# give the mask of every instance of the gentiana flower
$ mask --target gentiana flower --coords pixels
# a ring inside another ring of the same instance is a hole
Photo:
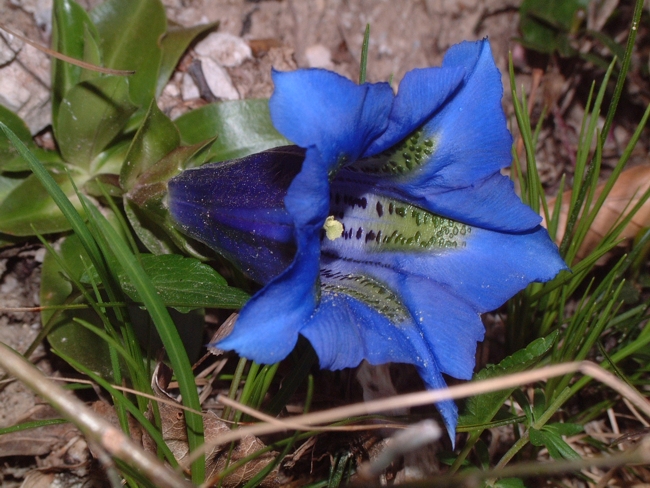
[[[501,104],[503,89],[487,40],[457,44],[448,51],[441,67],[413,70],[404,76],[396,96],[387,83],[356,84],[330,71],[314,69],[272,73],[276,89],[269,103],[274,126],[297,146],[278,148],[233,161],[208,165],[186,171],[169,182],[169,212],[184,232],[214,248],[264,286],[244,307],[231,334],[217,345],[260,363],[275,363],[290,354],[300,334],[309,340],[317,354],[322,368],[337,369],[356,366],[364,359],[374,364],[397,362],[414,364],[428,388],[446,388],[443,374],[460,379],[472,378],[477,343],[485,336],[480,314],[495,309],[532,281],[548,281],[566,266],[536,214],[516,197],[511,180],[499,172],[510,164],[512,140]],[[451,400],[436,404],[453,440],[457,421],[457,407]]]

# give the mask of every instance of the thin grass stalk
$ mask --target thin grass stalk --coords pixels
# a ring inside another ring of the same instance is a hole
[[[54,351],[56,354],[69,364],[90,378],[90,379],[108,392],[114,400],[116,405],[119,404],[125,408],[152,438],[171,466],[175,468],[179,465],[165,441],[160,430],[148,420],[140,410],[121,392],[115,388],[101,377],[90,370],[77,361],[61,352]],[[125,432],[129,433],[129,429]]]
[[[625,85],[626,78],[629,68],[633,51],[644,4],[644,0],[636,0],[633,14],[632,23],[627,40],[625,54],[622,61],[621,68],[616,84],[613,97],[608,110],[601,136],[603,142],[608,135]]]
[[[152,483],[162,488],[189,488],[191,484],[175,473],[167,468],[155,457],[145,452],[134,444],[125,433],[116,428],[62,388],[47,379],[42,372],[26,360],[18,353],[4,344],[0,342],[0,367],[22,382],[29,388],[42,397],[65,417],[72,421],[80,430],[89,441],[94,443],[108,452],[111,456],[133,464],[143,471]]]
[[[359,84],[362,84],[366,82],[366,75],[369,43],[370,31],[370,24],[367,24],[365,29],[361,52],[360,65]]]
[[[238,362],[230,387],[228,394],[228,398],[235,400],[240,386],[245,368],[247,364],[247,359],[241,357]],[[231,410],[229,406],[225,406],[222,417],[225,421],[231,420]]]
[[[130,251],[128,246],[101,213],[93,206],[88,205],[89,215],[99,228],[102,238],[108,245],[134,286],[150,314],[167,353],[177,379],[182,397],[183,405],[195,411],[201,411],[199,399],[190,362],[177,330],[164,304],[137,259]],[[201,416],[186,410],[185,414],[190,452],[197,450],[203,443],[203,424]],[[205,460],[202,456],[192,463],[192,481],[197,484],[203,481],[205,474]]]
[[[94,265],[100,277],[105,284],[110,301],[115,302],[121,301],[121,291],[113,279],[103,255],[94,237],[79,213],[42,164],[4,123],[0,122],[0,127],[14,147],[27,163],[30,169],[40,182],[66,218]],[[111,357],[114,375],[116,383],[122,383],[122,378],[119,365],[114,364],[115,357]],[[126,412],[118,410],[118,416],[122,425],[126,428]],[[119,322],[123,322],[119,308],[115,312]]]

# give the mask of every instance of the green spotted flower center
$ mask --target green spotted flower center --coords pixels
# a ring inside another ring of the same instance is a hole
[[[388,318],[392,322],[397,324],[407,321],[410,314],[398,296],[380,282],[372,278],[357,274],[345,274],[326,267],[321,269],[321,290],[336,294],[339,293],[348,295],[362,302]]]
[[[387,175],[399,175],[408,173],[416,169],[426,161],[435,151],[436,141],[434,137],[425,137],[422,129],[415,132],[402,142],[383,152],[372,157],[357,161],[352,165],[347,167],[352,171],[370,174]]]
[[[464,247],[472,231],[470,226],[437,215],[414,205],[383,196],[368,194],[357,197],[335,189],[332,191],[331,212],[343,226],[342,239],[338,240],[338,246],[360,245],[368,252],[397,251],[420,251],[450,249]]]

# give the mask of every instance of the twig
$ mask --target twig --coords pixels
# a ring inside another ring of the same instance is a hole
[[[192,484],[166,466],[152,454],[146,452],[132,442],[127,435],[87,407],[84,403],[77,399],[53,382],[49,381],[45,375],[17,352],[5,344],[0,342],[0,367],[23,383],[46,400],[66,418],[75,424],[91,443],[96,443],[112,456],[136,467],[151,480],[154,485],[164,488],[191,488]]]
[[[515,387],[549,378],[578,372],[591,377],[610,387],[626,398],[646,415],[650,415],[650,403],[633,388],[597,364],[587,361],[582,361],[549,366],[535,370],[451,387],[446,389],[433,390],[403,395],[396,397],[351,405],[289,418],[284,421],[282,425],[267,423],[240,428],[225,434],[216,439],[206,443],[190,455],[189,462],[217,446],[239,440],[248,435],[256,436],[289,430],[288,424],[299,424],[303,426],[311,426],[335,421],[353,416],[364,415],[400,408],[420,406],[446,400],[462,398]],[[223,397],[219,396],[217,400],[221,401]]]
[[[57,52],[39,44],[19,34],[2,24],[0,24],[0,28],[11,35],[16,37],[26,43],[40,51],[48,55],[65,62],[78,66],[82,68],[101,73],[124,76],[132,75],[136,72],[132,70],[121,70],[105,68],[73,58]]]

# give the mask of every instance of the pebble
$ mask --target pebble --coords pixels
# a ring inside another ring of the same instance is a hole
[[[239,94],[233,84],[229,74],[225,69],[216,62],[210,58],[202,58],[202,69],[207,83],[214,96],[220,99],[229,100],[236,100],[240,98]]]
[[[305,50],[305,57],[308,65],[312,68],[317,68],[332,69],[333,65],[331,55],[331,51],[325,46],[321,44],[315,44],[307,47]]]
[[[239,66],[245,61],[252,58],[252,52],[250,47],[242,38],[226,33],[214,32],[198,43],[194,49],[199,58],[203,59],[208,58],[213,60],[223,67],[235,67]]]
[[[185,102],[192,99],[196,99],[200,97],[200,93],[198,88],[192,77],[188,72],[183,74],[181,89],[182,98]]]

